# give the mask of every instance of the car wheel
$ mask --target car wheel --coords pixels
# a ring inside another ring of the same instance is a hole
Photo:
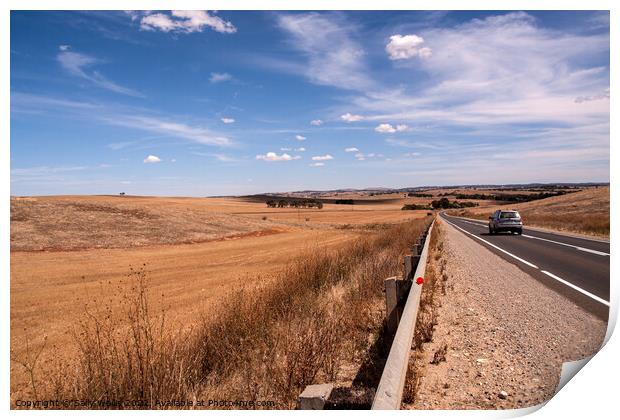
[[[516,233],[519,235],[522,235],[522,229],[518,229],[517,231],[516,229]]]
[[[494,234],[494,230],[490,227],[489,228],[489,234],[492,235]]]

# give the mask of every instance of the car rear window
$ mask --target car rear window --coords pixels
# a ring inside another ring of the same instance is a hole
[[[519,216],[518,212],[501,212],[500,217],[501,219],[508,218],[519,218]]]

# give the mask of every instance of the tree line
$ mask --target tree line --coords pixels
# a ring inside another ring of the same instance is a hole
[[[280,199],[278,200],[270,200],[266,201],[266,205],[271,208],[286,208],[290,207],[295,208],[315,208],[322,209],[324,204],[320,201],[315,199],[308,199],[290,200]]]

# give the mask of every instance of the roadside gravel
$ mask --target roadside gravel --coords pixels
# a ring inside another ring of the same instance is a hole
[[[539,404],[551,398],[557,386],[563,362],[581,359],[594,353],[600,348],[606,329],[606,323],[590,314],[559,294],[549,289],[522,271],[447,224],[442,222],[443,240],[442,258],[445,262],[448,278],[445,284],[446,294],[439,297],[437,311],[438,317],[432,341],[425,344],[416,361],[418,368],[418,385],[414,403],[404,408],[423,409],[475,409],[520,408]],[[447,346],[445,361],[431,364],[437,351]]]

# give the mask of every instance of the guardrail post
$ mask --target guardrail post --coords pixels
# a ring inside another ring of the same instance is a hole
[[[297,408],[303,410],[322,410],[330,396],[334,387],[334,383],[322,384],[308,385],[300,395],[298,399],[298,403]]]
[[[398,325],[382,375],[372,405],[372,409],[399,409],[401,404],[412,344],[422,289],[422,284],[412,283],[405,305],[401,315],[402,321]],[[419,260],[413,278],[424,277],[429,249],[429,240],[433,225],[432,223],[423,239],[417,244],[422,243],[423,247],[419,253]]]
[[[386,307],[386,316],[387,328],[390,334],[394,334],[397,330],[400,316],[398,309],[399,296],[397,283],[402,280],[398,277],[391,277],[384,280],[385,287]]]
[[[404,277],[403,277],[405,281],[411,281],[420,258],[419,255],[413,254],[415,255],[406,255],[404,258]]]

